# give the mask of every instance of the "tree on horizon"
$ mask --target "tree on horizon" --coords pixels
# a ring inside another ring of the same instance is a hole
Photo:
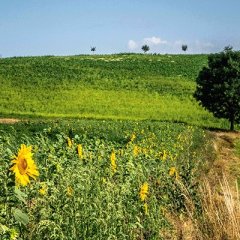
[[[188,47],[186,44],[184,44],[182,45],[182,49],[185,53]]]
[[[94,53],[96,51],[96,47],[91,47],[91,51]]]
[[[145,52],[144,53],[148,52],[150,49],[150,47],[149,46],[145,44],[146,45],[143,45],[141,49]]]

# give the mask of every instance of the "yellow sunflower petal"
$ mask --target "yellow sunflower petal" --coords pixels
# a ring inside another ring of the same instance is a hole
[[[14,157],[15,158],[11,161],[13,165],[10,169],[15,175],[15,181],[17,185],[21,185],[25,186],[30,183],[30,181],[29,177],[36,179],[37,176],[39,176],[39,171],[38,173],[37,167],[33,159],[32,158],[33,155],[31,151],[32,150],[32,146],[27,147],[25,144],[22,144],[19,151],[18,150],[18,155]]]

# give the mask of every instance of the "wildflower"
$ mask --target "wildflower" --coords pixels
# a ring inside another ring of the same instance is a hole
[[[164,149],[162,153],[161,151],[161,157],[163,161],[165,161],[167,157],[167,153]]]
[[[73,139],[72,141],[69,137],[67,137],[67,141],[68,147],[70,147],[71,148],[73,143]]]
[[[70,186],[68,186],[67,189],[67,194],[68,196],[72,196],[74,191],[72,187]]]
[[[45,188],[41,188],[39,191],[40,195],[46,195],[46,189]]]
[[[117,166],[116,163],[116,156],[114,151],[112,151],[110,159],[111,163],[111,167],[114,174],[116,171]]]
[[[10,236],[10,240],[17,240],[19,236],[19,233],[13,228],[14,229],[9,229]]]
[[[145,215],[148,215],[149,213],[148,208],[148,204],[146,203],[145,202],[143,206]]]
[[[83,159],[83,148],[81,144],[78,144],[77,149],[78,155],[80,159]]]
[[[175,167],[171,167],[169,171],[169,175],[171,176],[175,176],[175,177],[177,180],[179,176],[177,171]]]
[[[140,148],[139,147],[135,145],[133,149],[133,154],[135,158],[139,153],[140,151]]]
[[[9,237],[8,239],[13,240],[17,240],[19,236],[19,234],[16,229],[12,228],[8,228],[7,226],[3,225],[0,223],[0,228],[1,236],[6,233],[10,236]]]
[[[140,191],[140,193],[139,193],[141,201],[145,201],[146,197],[147,197],[148,193],[149,186],[147,182],[146,182],[141,186]]]
[[[136,136],[134,132],[131,137],[130,142],[133,142],[136,138]]]
[[[32,158],[33,155],[31,151],[33,147],[29,146],[28,148],[25,144],[22,144],[17,156],[14,156],[14,158],[11,163],[15,164],[9,169],[15,173],[15,179],[16,185],[20,185],[25,186],[30,183],[30,181],[29,177],[36,179],[36,176],[39,176],[39,172],[38,171],[35,163],[33,159]]]
[[[40,196],[41,195],[46,195],[47,193],[47,188],[46,184],[43,184],[41,188],[42,189],[39,189]]]

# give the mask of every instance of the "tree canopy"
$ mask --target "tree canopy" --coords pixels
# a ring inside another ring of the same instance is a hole
[[[91,51],[94,53],[96,51],[96,47],[91,47]]]
[[[185,44],[182,45],[182,50],[185,52],[187,49],[189,47]]]
[[[149,46],[145,44],[145,45],[142,46],[142,49],[144,52],[145,53],[150,50],[150,47]]]
[[[240,51],[233,51],[232,47],[225,47],[224,51],[214,54],[209,55],[208,60],[208,66],[204,67],[199,73],[197,80],[197,87],[194,96],[204,108],[212,112],[215,117],[228,119],[230,122],[230,129],[234,131],[234,123],[240,123]]]

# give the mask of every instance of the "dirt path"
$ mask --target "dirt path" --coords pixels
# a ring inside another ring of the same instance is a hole
[[[240,132],[211,132],[213,139],[212,143],[215,155],[208,166],[208,172],[203,174],[200,185],[200,191],[199,191],[201,200],[202,210],[201,218],[194,218],[194,208],[189,207],[189,216],[182,220],[180,219],[176,225],[178,230],[178,239],[185,240],[221,240],[225,239],[231,240],[240,239],[240,212],[239,193],[236,189],[237,178],[240,178],[240,158],[234,154],[235,148],[234,141],[240,139]],[[191,198],[189,198],[189,202],[191,203]],[[207,228],[209,232],[205,232]]]
[[[0,123],[9,124],[11,124],[16,123],[22,121],[20,119],[12,118],[0,118]]]
[[[239,184],[238,182],[240,178],[240,157],[235,154],[235,141],[240,139],[240,132],[212,132],[214,137],[213,146],[216,153],[216,157],[209,169],[210,169],[204,180],[203,178],[202,191],[203,221],[204,229],[210,226],[211,235],[207,234],[202,231],[201,234],[201,239],[209,239],[218,240],[227,239],[231,240],[240,239],[240,207]]]

